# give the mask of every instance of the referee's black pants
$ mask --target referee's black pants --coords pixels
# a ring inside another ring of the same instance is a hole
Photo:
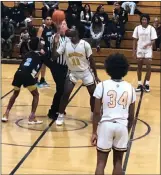
[[[51,116],[54,117],[58,111],[59,110],[59,106],[62,95],[63,95],[65,82],[68,70],[67,66],[65,65],[58,64],[56,61],[54,61],[50,69],[54,80],[56,84],[56,92],[53,98],[53,101],[50,109],[48,113],[48,116],[51,117]]]

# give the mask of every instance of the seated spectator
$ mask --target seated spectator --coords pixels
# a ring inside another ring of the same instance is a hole
[[[153,25],[153,26],[156,30],[157,36],[158,37],[155,41],[155,43],[157,51],[160,51],[161,39],[161,25],[158,19],[159,18],[155,18]]]
[[[136,7],[136,3],[132,1],[127,1],[122,3],[122,9],[123,7],[125,11],[126,9],[127,13],[128,11],[130,15],[134,15],[134,14]]]
[[[108,48],[110,48],[110,40],[112,39],[116,40],[116,48],[120,48],[120,44],[122,39],[125,32],[124,26],[123,24],[119,22],[118,17],[113,17],[111,22],[109,22],[108,26],[105,30],[104,35],[104,40]]]
[[[2,21],[1,30],[1,38],[2,50],[2,54],[5,58],[4,53],[5,51],[7,54],[7,58],[10,58],[12,53],[12,45],[15,34],[14,33],[14,26],[9,22],[9,18],[7,15],[4,19],[3,23]]]
[[[125,11],[126,10],[128,14],[132,15],[136,14],[141,15],[142,14],[137,8],[137,3],[138,5],[139,1],[124,1],[126,2],[122,2],[122,9],[123,7]]]
[[[97,52],[101,51],[100,50],[100,44],[104,31],[104,25],[102,21],[98,15],[94,15],[93,20],[92,18],[92,23],[90,29],[91,36],[91,40],[92,46],[96,47],[97,48]]]
[[[58,9],[59,2],[57,1],[44,1],[43,3],[44,7],[42,9],[42,17],[44,21],[49,13],[49,16],[53,17],[52,16],[52,15],[55,9]]]
[[[93,15],[92,11],[91,13],[90,5],[89,4],[85,4],[83,11],[81,11],[80,18],[80,19],[83,24],[85,28],[85,32],[84,37],[88,37],[86,38],[90,37],[90,28]]]
[[[68,11],[67,12],[66,17],[67,23],[70,29],[71,26],[78,24],[76,23],[80,23],[80,11],[78,9],[77,5],[75,4],[73,5],[72,5],[70,10]]]
[[[71,7],[75,4],[76,5],[79,12],[80,13],[83,9],[82,5],[82,1],[68,1],[68,5],[67,12],[68,12],[73,8]]]
[[[33,13],[35,9],[35,2],[33,1],[20,1],[20,7],[24,12],[25,17],[28,17],[33,16]]]
[[[28,42],[30,38],[27,28],[25,27],[26,28],[22,28],[20,36],[20,43],[17,45],[20,49],[20,53],[21,54],[18,56],[23,58],[25,54],[29,51],[28,44]]]
[[[37,36],[37,31],[35,27],[33,26],[32,22],[32,18],[26,18],[25,20],[27,25],[26,25],[30,38],[31,39]]]
[[[10,12],[10,8],[4,5],[2,1],[1,2],[1,19],[3,20],[5,16],[9,16]]]
[[[108,15],[105,11],[104,13],[104,5],[99,5],[97,8],[95,15],[96,13],[100,18],[102,22],[104,25],[108,24]]]
[[[11,10],[10,17],[11,21],[15,27],[24,27],[25,26],[24,22],[25,18],[23,10],[20,8],[19,2],[15,1],[14,6]]]
[[[128,12],[127,14],[126,10],[124,10],[121,6],[121,2],[115,2],[114,5],[115,5],[115,9],[113,11],[113,15],[114,17],[118,17],[120,23],[126,24],[126,23],[128,20]]]

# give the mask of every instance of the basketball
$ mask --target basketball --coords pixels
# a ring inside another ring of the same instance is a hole
[[[65,15],[64,11],[60,10],[55,10],[52,15],[52,21],[56,24],[58,25],[59,24],[65,19]]]

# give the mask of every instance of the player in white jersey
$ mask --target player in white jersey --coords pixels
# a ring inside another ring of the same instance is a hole
[[[135,27],[133,34],[134,41],[133,42],[133,56],[137,58],[138,66],[137,72],[138,78],[138,86],[136,89],[137,92],[144,90],[147,92],[150,92],[149,81],[150,81],[151,71],[151,63],[153,55],[152,56],[153,50],[153,45],[155,41],[156,38],[157,40],[157,36],[155,28],[153,26],[149,25],[150,19],[149,15],[145,14],[143,14],[140,19],[141,25]],[[147,68],[146,77],[145,87],[144,88],[141,81],[142,75],[142,69],[143,63],[145,63]],[[137,49],[136,46],[136,42],[137,44]]]
[[[93,93],[95,89],[96,86],[95,81],[99,81],[96,70],[94,60],[92,56],[92,50],[90,44],[85,41],[81,39],[80,39],[78,27],[74,26],[69,30],[68,30],[67,34],[70,38],[70,40],[65,43],[61,44],[57,50],[56,52],[56,47],[55,47],[59,37],[58,34],[55,38],[55,42],[53,48],[53,55],[57,58],[59,55],[64,54],[66,55],[66,62],[69,70],[69,74],[67,77],[64,89],[64,93],[61,100],[59,108],[59,113],[57,121],[56,119],[56,124],[58,125],[62,125],[64,121],[64,112],[68,102],[69,97],[75,85],[79,79],[82,80],[83,83],[87,88],[90,95],[90,98],[91,112],[93,112],[94,104],[94,100]]]
[[[111,79],[101,82],[97,86],[94,93],[95,101],[94,113],[93,120],[93,132],[91,140],[92,145],[97,147],[97,166],[95,174],[103,175],[109,153],[113,147],[113,153],[114,164],[113,175],[119,174],[120,175],[122,174],[122,161],[124,152],[127,150],[128,138],[128,132],[130,132],[133,123],[136,97],[135,91],[131,84],[121,79],[127,74],[129,65],[124,55],[116,53],[118,54],[111,55],[106,59],[105,64],[105,68]],[[101,112],[101,107],[102,109],[102,115]]]

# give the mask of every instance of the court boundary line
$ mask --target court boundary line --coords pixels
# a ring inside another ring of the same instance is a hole
[[[130,138],[128,142],[128,146],[124,161],[123,166],[123,174],[125,175],[126,170],[129,158],[132,145],[134,136],[137,123],[140,110],[143,97],[144,91],[145,90],[142,90],[140,96],[138,104],[135,115],[134,122],[134,123],[131,130]],[[143,86],[145,83],[145,78],[144,81]]]
[[[14,169],[13,167],[13,169],[9,175],[13,175],[19,168],[26,159],[30,154],[42,138],[46,133],[48,130],[52,125],[55,121],[56,120],[52,120],[48,126],[47,127],[36,140],[34,143],[27,152],[21,159],[15,167]],[[76,95],[83,85],[82,83],[70,98],[68,101],[68,103],[72,100],[75,95]]]
[[[14,91],[14,88],[12,89],[4,95],[1,97],[1,100],[11,93],[12,92]]]

